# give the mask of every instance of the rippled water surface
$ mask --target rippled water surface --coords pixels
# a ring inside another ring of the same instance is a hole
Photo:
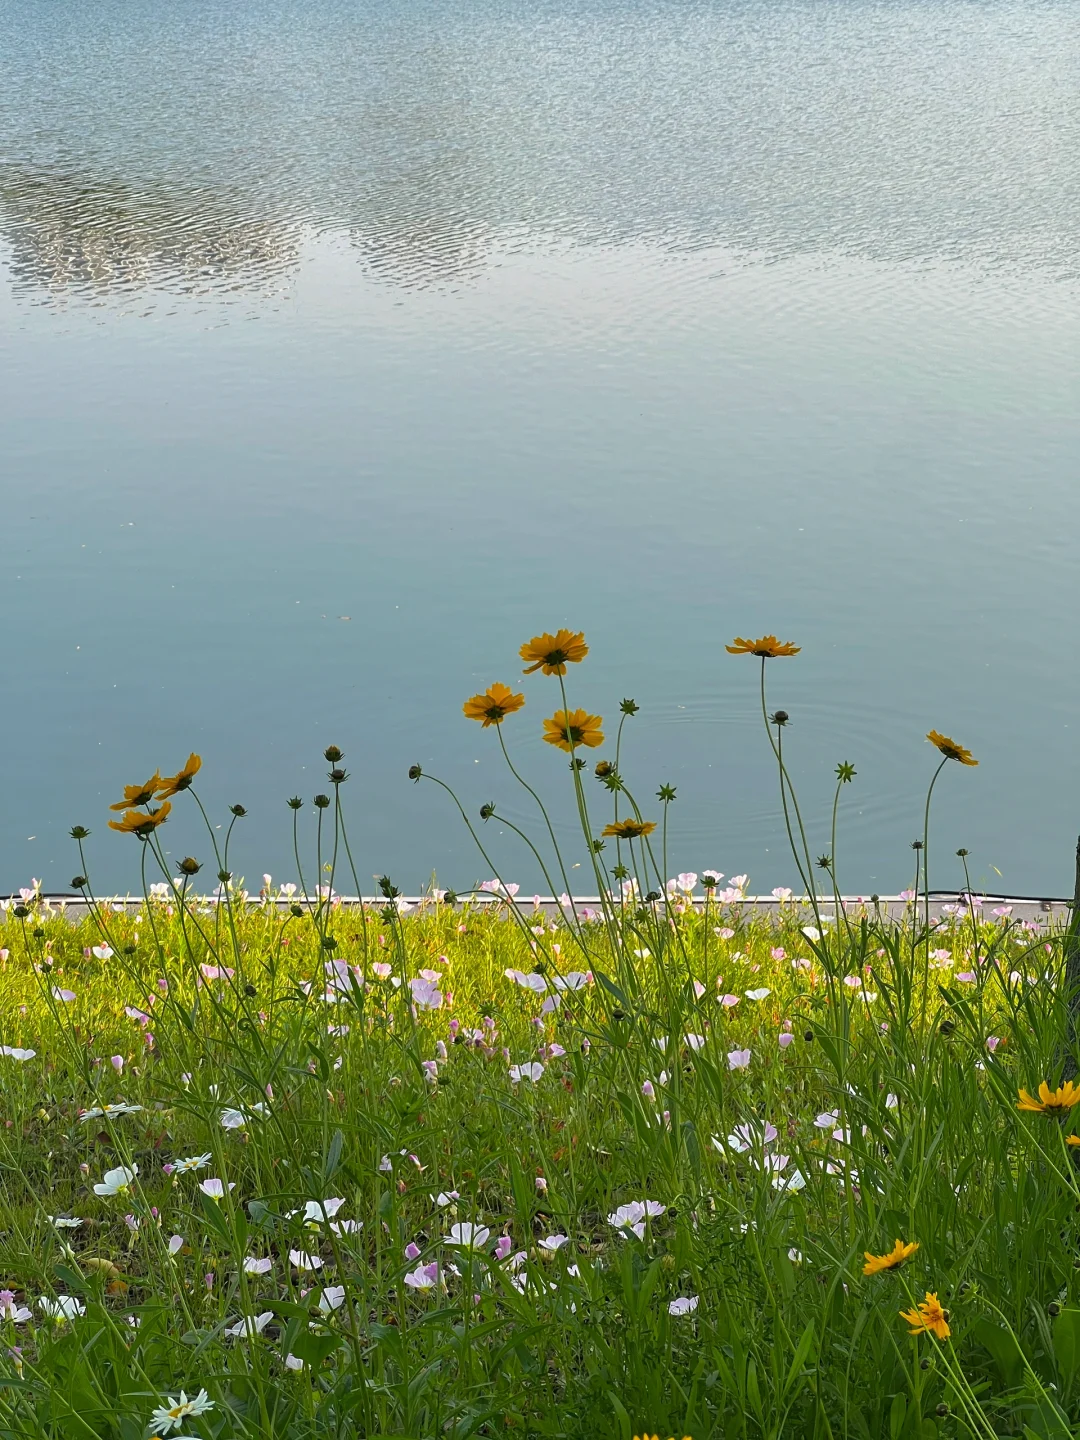
[[[770,664],[771,701],[792,713],[786,741],[817,851],[827,850],[832,766],[853,760],[837,855],[844,889],[893,891],[907,883],[933,753],[922,738],[931,725],[958,736],[983,763],[942,777],[935,826],[935,883],[958,883],[953,849],[968,847],[975,881],[1021,893],[1065,893],[1080,816],[1077,539],[1080,529],[1080,34],[1073,0],[516,0],[184,0],[8,0],[0,9],[0,605],[5,625],[0,893],[35,876],[60,889],[77,868],[66,828],[91,825],[90,862],[101,885],[137,884],[137,847],[103,825],[118,785],[202,751],[206,800],[249,808],[229,863],[238,874],[295,878],[285,797],[326,788],[320,750],[332,740],[347,751],[354,849],[362,879],[387,869],[409,890],[431,876],[462,887],[488,874],[445,796],[404,776],[414,760],[521,825],[535,816],[501,764],[494,735],[460,717],[461,700],[493,679],[516,681],[518,644],[541,628],[585,628],[593,653],[569,678],[572,698],[612,721],[624,694],[642,705],[624,735],[625,769],[651,815],[658,783],[676,784],[668,868],[749,871],[753,890],[793,881],[757,698],[757,665],[723,652],[730,636],[774,630],[803,644],[799,657]],[[523,679],[529,706],[505,726],[514,757],[546,789],[567,789],[566,760],[537,739],[557,682]],[[510,879],[539,883],[520,841],[493,819],[482,833]],[[173,854],[210,855],[193,822],[179,815],[163,833]]]

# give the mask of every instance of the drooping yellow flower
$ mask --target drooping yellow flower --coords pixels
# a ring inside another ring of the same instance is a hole
[[[868,1252],[864,1252],[866,1262],[863,1268],[863,1274],[867,1276],[873,1275],[883,1271],[898,1268],[920,1247],[918,1242],[905,1243],[897,1239],[892,1250],[885,1254],[876,1256]]]
[[[144,838],[165,822],[171,809],[171,803],[167,800],[159,807],[150,811],[128,810],[119,821],[109,820],[109,827],[121,833],[134,834]]]
[[[582,708],[568,712],[561,710],[543,721],[545,741],[569,753],[580,744],[594,749],[603,743],[604,737],[601,729],[602,717],[591,715]]]
[[[120,802],[113,804],[108,808],[114,811],[122,811],[131,807],[148,804],[154,797],[162,782],[159,771],[155,771],[148,781],[141,785],[124,785],[124,799]]]
[[[1040,1084],[1037,1100],[1025,1089],[1020,1089],[1017,1109],[1023,1112],[1047,1114],[1059,1113],[1072,1108],[1080,1102],[1080,1087],[1070,1080],[1052,1092],[1045,1081]]]
[[[484,728],[500,724],[505,717],[523,707],[525,703],[525,696],[521,694],[514,694],[508,686],[495,681],[484,693],[475,695],[464,703],[463,712],[466,717],[481,722]]]
[[[655,822],[646,822],[635,819],[624,819],[607,825],[602,832],[603,836],[621,839],[630,840],[651,834],[656,828]]]
[[[554,636],[546,632],[539,636],[534,637],[520,648],[520,657],[530,663],[522,673],[530,674],[541,668],[545,674],[566,674],[566,663],[579,663],[586,657],[589,647],[585,642],[583,632],[574,632],[560,628]]]
[[[158,791],[158,799],[167,799],[190,787],[194,777],[201,767],[201,757],[192,752],[183,768],[172,777],[167,777],[162,781]]]
[[[1071,1146],[1080,1146],[1080,1136],[1074,1135],[1066,1136],[1066,1143]]]
[[[948,737],[932,729],[927,735],[927,740],[931,743],[948,759],[954,760],[964,765],[975,767],[979,763],[966,748],[958,744]]]
[[[736,637],[733,643],[726,646],[728,652],[734,654],[750,654],[763,658],[772,658],[792,656],[800,652],[801,648],[789,642],[780,642],[775,635],[767,635],[754,640]]]
[[[942,1340],[946,1339],[952,1334],[948,1322],[948,1312],[941,1306],[936,1293],[926,1292],[925,1300],[910,1310],[898,1312],[909,1326],[909,1334],[932,1333]]]

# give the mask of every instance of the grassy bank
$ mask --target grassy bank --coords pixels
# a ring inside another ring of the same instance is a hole
[[[875,929],[863,915],[822,942],[806,910],[790,907],[779,929],[730,904],[693,914],[675,900],[623,911],[629,968],[593,920],[585,956],[567,925],[436,907],[416,917],[329,910],[334,956],[308,913],[150,901],[139,914],[104,914],[75,926],[34,906],[2,927],[3,1274],[10,1291],[8,1384],[0,1394],[9,1433],[143,1437],[162,1398],[206,1389],[215,1405],[183,1434],[444,1434],[631,1435],[644,1430],[710,1435],[1013,1433],[1042,1406],[1071,1408],[1078,1190],[1059,1121],[1017,1111],[1017,1092],[1060,1070],[1061,1003],[1050,980],[1060,962],[1060,937],[960,914],[933,935],[929,991],[911,983],[918,928]],[[899,1314],[931,1290],[949,1310],[949,1338],[911,1337]],[[897,1238],[920,1245],[901,1268],[865,1277],[863,1253],[886,1254]],[[48,1302],[87,1309],[71,1322],[47,1319]],[[648,1200],[663,1208],[648,1217],[618,1208]]]
[[[544,737],[566,753],[601,906],[544,915],[495,878],[496,909],[441,894],[408,914],[389,878],[377,906],[342,908],[334,886],[351,868],[341,752],[330,746],[316,853],[282,906],[238,891],[228,874],[228,845],[206,821],[219,893],[197,899],[201,864],[189,856],[170,878],[158,837],[174,803],[196,805],[197,756],[175,776],[129,787],[112,826],[137,840],[147,894],[136,910],[95,902],[84,859],[88,831],[74,828],[90,915],[75,922],[28,893],[0,913],[0,1325],[0,1434],[86,1440],[356,1436],[418,1440],[475,1435],[765,1437],[1071,1436],[1080,1418],[1080,1195],[1074,1159],[1074,1055],[1064,978],[1066,933],[966,902],[927,922],[929,806],[907,918],[886,924],[869,904],[826,918],[817,902],[788,900],[766,921],[743,902],[743,877],[665,876],[667,787],[647,820],[622,776],[622,723],[585,789],[580,752],[604,744],[600,717],[568,706],[562,675],[586,652],[580,635],[534,639],[521,654],[557,676],[562,702]],[[762,659],[762,702],[796,864],[835,893],[836,807],[830,852],[812,861],[783,752],[784,713],[765,710],[764,663],[795,652],[767,637],[737,645]],[[525,698],[495,685],[464,709],[496,734]],[[962,747],[931,731],[938,767],[975,763]],[[556,892],[564,860],[535,841]],[[588,815],[598,793],[613,812],[603,828]],[[483,850],[483,810],[469,828]],[[837,765],[837,796],[855,773]]]

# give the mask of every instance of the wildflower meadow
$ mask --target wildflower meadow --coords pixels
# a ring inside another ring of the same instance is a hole
[[[769,709],[767,682],[801,652],[773,636],[733,642],[731,663],[760,667],[762,716],[802,892],[779,891],[769,912],[748,902],[748,876],[667,872],[670,787],[638,789],[624,760],[636,705],[623,699],[613,722],[576,703],[589,656],[584,635],[560,629],[523,645],[521,689],[499,682],[465,701],[463,719],[484,726],[536,815],[529,831],[501,821],[529,851],[550,898],[523,896],[490,838],[494,802],[470,813],[449,781],[413,766],[407,777],[459,812],[487,878],[478,888],[407,899],[386,875],[364,903],[348,823],[346,756],[329,745],[325,794],[290,800],[297,872],[250,892],[229,868],[238,805],[220,831],[198,800],[201,759],[119,788],[112,813],[73,827],[73,899],[64,903],[27,886],[0,913],[0,1436],[57,1440],[257,1440],[356,1436],[387,1440],[506,1435],[659,1440],[906,1440],[958,1436],[1062,1440],[1080,1433],[1080,1101],[1074,1022],[1080,921],[1023,921],[970,893],[930,913],[933,791],[978,764],[960,742],[930,731],[924,826],[899,917],[874,898],[845,902],[835,860],[840,799],[856,771],[838,763],[829,851],[813,855],[784,747],[787,714]],[[503,735],[539,705],[581,825],[574,852],[558,844],[542,786],[512,760]],[[91,856],[99,845],[131,847],[132,896],[97,896]],[[204,827],[204,851],[170,864],[161,837],[182,806]]]

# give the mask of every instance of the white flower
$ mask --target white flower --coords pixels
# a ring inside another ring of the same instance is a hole
[[[750,1049],[737,1049],[728,1053],[727,1060],[728,1060],[729,1070],[734,1070],[747,1068],[750,1063],[752,1053]]]
[[[274,1265],[271,1257],[261,1257],[247,1256],[243,1262],[243,1270],[245,1274],[254,1275],[261,1275],[269,1273]]]
[[[223,1128],[231,1130],[244,1128],[252,1116],[265,1114],[267,1107],[263,1102],[257,1102],[245,1108],[227,1107],[221,1113],[220,1122]]]
[[[705,1037],[699,1034],[692,1033],[688,1033],[683,1037],[690,1049],[695,1052],[699,1051],[704,1047],[706,1042]]]
[[[101,1117],[111,1118],[141,1112],[143,1108],[141,1105],[124,1102],[115,1102],[93,1107],[81,1113],[80,1120],[84,1122]]]
[[[32,1312],[30,1308],[16,1305],[11,1291],[0,1292],[0,1318],[17,1324],[24,1323],[32,1318]]]
[[[85,1314],[85,1305],[75,1297],[61,1294],[54,1299],[49,1297],[41,1297],[38,1302],[41,1310],[49,1318],[59,1322],[72,1320]]]
[[[92,954],[97,958],[101,960],[106,960],[112,957],[114,952],[110,946],[106,944],[92,947]]]
[[[284,1358],[284,1362],[285,1368],[291,1371],[302,1371],[304,1367],[304,1362],[290,1352]]]
[[[551,986],[558,991],[575,991],[589,984],[592,976],[588,972],[570,971],[565,976],[555,975],[551,977]]]
[[[803,1263],[805,1257],[801,1251],[792,1246],[787,1252],[789,1260],[794,1264],[798,1264]]]
[[[98,1183],[93,1186],[94,1192],[100,1196],[110,1196],[126,1193],[139,1171],[136,1163],[130,1168],[121,1166],[106,1172],[103,1183]]]
[[[464,1248],[475,1249],[483,1247],[489,1239],[490,1231],[487,1227],[477,1226],[470,1222],[460,1222],[453,1225],[447,1237],[447,1243]]]
[[[754,1160],[762,1169],[775,1173],[782,1171],[788,1165],[790,1157],[786,1155],[775,1153],[763,1155],[760,1160]]]
[[[0,1054],[17,1061],[22,1062],[35,1058],[36,1054],[35,1050],[4,1045],[0,1047]]]
[[[199,1188],[208,1198],[219,1201],[224,1198],[225,1192],[224,1182],[220,1178],[212,1177],[200,1182]],[[228,1186],[229,1192],[235,1188],[235,1182],[230,1182]]]
[[[267,1311],[255,1316],[244,1317],[234,1325],[225,1327],[224,1334],[236,1338],[253,1338],[262,1333],[266,1326],[273,1318],[273,1312]]]
[[[363,1221],[347,1218],[340,1221],[331,1221],[330,1230],[339,1237],[357,1233],[363,1230]]]
[[[644,1238],[646,1219],[661,1216],[665,1212],[666,1206],[651,1200],[625,1202],[607,1217],[609,1223],[625,1236],[626,1232],[632,1232],[640,1239]]]
[[[346,1295],[345,1287],[340,1285],[326,1286],[322,1291],[319,1298],[319,1308],[322,1313],[329,1314],[341,1307],[345,1301]]]
[[[75,1229],[82,1225],[83,1220],[78,1218],[49,1216],[50,1223],[57,1229]]]
[[[541,1062],[530,1062],[520,1065],[510,1065],[509,1074],[512,1083],[516,1084],[523,1080],[528,1080],[534,1083],[538,1082],[544,1073],[545,1067]]]
[[[768,987],[760,987],[745,992],[746,998],[756,1001],[760,1001],[768,997],[771,992]]]
[[[179,1401],[169,1396],[167,1405],[154,1410],[150,1420],[150,1428],[157,1434],[174,1428],[179,1429],[187,1417],[193,1415],[198,1416],[213,1408],[215,1403],[210,1400],[205,1389],[201,1389],[190,1401],[185,1391],[181,1391]]]
[[[504,975],[518,985],[539,994],[545,993],[548,987],[547,981],[543,975],[535,973],[525,973],[515,969],[508,969],[504,971]]]
[[[304,1271],[314,1271],[323,1267],[324,1262],[319,1255],[292,1249],[289,1253],[289,1262],[298,1269]]]
[[[832,1129],[837,1125],[839,1118],[839,1111],[821,1112],[815,1119],[814,1124],[816,1128],[823,1129]]]
[[[404,1275],[404,1282],[407,1287],[422,1292],[431,1291],[439,1282],[439,1268],[437,1262],[419,1265],[415,1270],[408,1272]]]
[[[797,1192],[805,1188],[806,1180],[801,1171],[795,1168],[789,1175],[774,1174],[772,1181],[774,1189],[785,1192]]]
[[[753,1121],[739,1124],[734,1127],[733,1133],[727,1137],[727,1145],[737,1153],[745,1153],[753,1147],[771,1144],[779,1136],[776,1128],[768,1122],[762,1124]],[[715,1147],[722,1152],[724,1147],[716,1136],[711,1138]]]
[[[174,1234],[170,1238],[167,1244],[168,1253],[173,1257],[182,1249],[185,1242],[184,1237],[178,1234]]]
[[[203,1154],[182,1159],[175,1162],[173,1173],[178,1175],[196,1171],[208,1165],[213,1157],[211,1151]]]
[[[541,1239],[538,1243],[538,1248],[550,1253],[555,1253],[564,1246],[569,1243],[569,1237],[563,1234],[556,1234]]]
[[[454,1203],[459,1198],[459,1192],[454,1191],[450,1192],[441,1192],[436,1196],[432,1198],[435,1204],[441,1207],[445,1207]]]
[[[698,1307],[699,1301],[698,1295],[688,1297],[678,1297],[670,1302],[668,1306],[668,1313],[672,1316],[682,1316],[692,1313]]]
[[[302,1214],[305,1225],[318,1224],[324,1220],[328,1221],[334,1217],[345,1202],[344,1197],[337,1197],[324,1200],[310,1200],[305,1203],[302,1213],[300,1209],[290,1212],[290,1219]]]

